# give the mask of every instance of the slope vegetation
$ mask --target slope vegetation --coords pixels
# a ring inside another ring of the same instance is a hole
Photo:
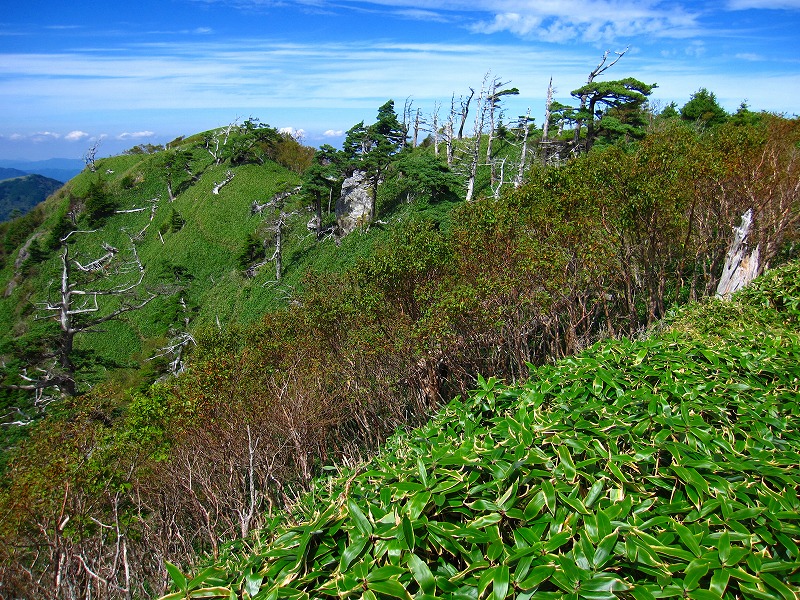
[[[656,120],[641,141],[620,140],[560,165],[530,166],[525,184],[499,186],[503,170],[484,163],[479,139],[463,139],[451,172],[429,147],[405,148],[389,102],[374,125],[353,127],[344,151],[321,147],[308,167],[309,150],[254,122],[101,161],[49,201],[5,227],[0,320],[9,326],[2,348],[6,378],[1,397],[9,435],[0,496],[0,578],[9,594],[24,597],[156,597],[166,592],[166,563],[189,567],[206,553],[229,566],[186,582],[173,570],[180,593],[275,595],[328,594],[416,594],[527,594],[536,586],[528,577],[546,574],[537,593],[563,593],[564,577],[588,579],[565,561],[603,574],[584,595],[673,593],[672,576],[698,597],[711,590],[710,541],[723,531],[690,511],[714,513],[720,490],[702,487],[693,471],[708,475],[710,451],[731,486],[730,461],[763,459],[762,441],[794,434],[777,405],[764,404],[758,423],[740,419],[759,399],[795,389],[765,358],[770,352],[791,378],[796,325],[746,304],[705,307],[679,322],[707,329],[594,347],[597,357],[546,367],[607,338],[636,337],[687,302],[713,295],[731,242],[731,229],[749,209],[756,216],[749,240],[764,262],[776,265],[795,255],[800,217],[800,122],[771,116],[707,129],[673,119]],[[759,514],[742,518],[752,552],[770,567],[741,566],[742,528],[729,529],[731,593],[782,593],[769,577],[791,577],[796,553]],[[312,226],[324,199],[336,198],[343,177],[361,168],[377,201],[376,220],[340,240]],[[54,318],[64,284],[65,263],[83,290],[115,278],[137,292],[81,314],[77,326],[92,326],[77,335],[67,362],[55,360],[71,340]],[[360,479],[355,497],[339,478],[298,506],[298,498],[330,464],[358,464],[389,439],[388,460],[402,466],[400,488],[379,458],[372,464],[375,480]],[[275,536],[276,526],[300,523],[294,517],[322,521],[296,542],[250,562],[243,550]],[[530,564],[510,561],[523,523],[554,546],[531,551]],[[679,537],[683,544],[670,554],[624,549],[634,525],[669,548]],[[404,448],[393,434],[421,424],[455,395],[462,399],[424,432],[437,446],[415,433]],[[74,395],[21,389],[40,376],[73,375]],[[759,487],[749,478],[747,490],[728,490],[735,522]],[[793,307],[793,275],[770,292],[779,311]],[[601,537],[583,517],[599,506],[612,525]],[[742,446],[729,436],[734,455],[710,437],[728,428],[749,437]],[[494,140],[492,152],[516,164],[511,137]],[[521,410],[514,440],[492,429]],[[650,530],[631,518],[652,506],[659,520]],[[91,320],[145,300],[145,306],[103,323]],[[398,524],[407,547],[383,551],[377,540],[400,544]],[[273,256],[280,238],[283,255],[280,282]],[[716,338],[714,316],[734,318]],[[440,447],[468,462],[452,464],[435,450]],[[474,165],[474,200],[465,203],[457,193],[470,189]],[[304,192],[286,197],[303,172]],[[792,519],[781,515],[779,524],[791,533]],[[525,476],[506,469],[522,460]],[[554,561],[533,564],[536,551]],[[741,358],[753,347],[759,360]]]
[[[392,437],[379,457],[318,481],[291,513],[281,513],[270,528],[249,541],[229,545],[211,567],[188,579],[169,564],[176,592],[165,598],[310,598],[333,597],[390,598],[627,598],[796,598],[800,588],[800,499],[798,404],[800,380],[800,263],[770,273],[733,302],[709,301],[671,314],[658,331],[639,341],[606,341],[572,358],[532,370],[529,382],[518,386],[480,378],[479,388],[447,405],[427,426]]]

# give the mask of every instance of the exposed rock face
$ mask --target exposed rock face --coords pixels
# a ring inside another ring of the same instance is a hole
[[[368,182],[363,172],[355,171],[352,176],[344,180],[341,194],[336,204],[336,217],[340,236],[345,236],[357,228],[369,222],[372,206],[372,198]]]

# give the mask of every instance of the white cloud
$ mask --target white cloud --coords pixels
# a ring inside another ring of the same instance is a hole
[[[702,56],[706,53],[706,49],[705,44],[701,41],[694,41],[688,44],[687,44],[684,51],[687,56],[698,58]]]
[[[75,130],[68,133],[63,138],[68,141],[79,141],[86,138],[90,135],[84,131]]]
[[[751,62],[759,62],[765,60],[764,56],[754,53],[736,53],[735,58],[746,61]]]
[[[322,135],[325,137],[340,137],[344,135],[344,131],[342,130],[337,130],[327,129]]]
[[[473,32],[490,34],[505,31],[520,37],[550,42],[565,43],[574,40],[593,42],[606,42],[644,35],[650,35],[667,38],[684,38],[696,34],[699,29],[699,15],[675,6],[652,1],[638,2],[627,0],[572,0],[564,1],[546,0],[538,3],[507,0],[502,2],[492,3],[478,1],[472,6],[472,11],[493,12],[493,18],[475,21],[470,28]],[[463,10],[471,10],[464,5]],[[502,8],[514,8],[509,11]]]
[[[125,132],[120,134],[116,136],[116,139],[121,140],[132,140],[145,138],[149,138],[154,137],[155,133],[151,131],[141,131],[137,132]]]
[[[286,127],[279,128],[279,133],[287,134],[291,136],[297,140],[301,140],[305,137],[306,133],[304,129],[296,129],[290,126]]]
[[[800,10],[800,0],[729,0],[728,7],[731,10],[762,9],[779,9]]]
[[[30,136],[30,140],[36,143],[38,143],[55,140],[59,139],[61,137],[59,133],[48,131],[43,131],[34,133]]]

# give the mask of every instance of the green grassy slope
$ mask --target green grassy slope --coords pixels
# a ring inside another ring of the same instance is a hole
[[[709,301],[676,311],[646,339],[601,342],[578,356],[534,370],[528,384],[510,387],[490,378],[468,397],[451,402],[425,427],[392,437],[381,454],[363,466],[321,479],[291,514],[277,516],[274,528],[229,546],[211,567],[188,579],[170,565],[176,592],[167,598],[313,598],[330,597],[393,598],[529,598],[644,599],[678,597],[706,600],[745,598],[796,598],[800,590],[800,474],[799,388],[800,384],[800,266],[796,263],[765,275],[731,302]]]
[[[131,248],[130,236],[146,230],[135,246],[146,272],[144,287],[157,291],[161,296],[141,311],[129,313],[123,321],[106,325],[103,332],[78,337],[79,345],[96,349],[110,362],[127,365],[149,340],[154,344],[165,336],[169,328],[180,326],[186,316],[199,323],[249,321],[276,304],[274,295],[258,282],[245,281],[236,257],[247,235],[259,228],[260,218],[250,216],[250,203],[256,199],[263,202],[285,187],[298,185],[299,176],[271,161],[263,165],[248,164],[233,168],[234,180],[217,195],[211,193],[214,184],[224,178],[229,165],[215,165],[204,149],[195,147],[192,151],[192,170],[200,177],[172,202],[168,201],[161,153],[124,155],[98,161],[96,174],[85,170],[44,205],[45,221],[27,238],[44,243],[76,198],[85,196],[92,182],[103,181],[118,210],[148,209],[142,212],[116,214],[110,217],[93,233],[79,235],[73,254],[87,260],[102,254],[101,243],[105,242],[128,254]],[[10,292],[0,299],[0,320],[5,341],[35,326],[33,304],[45,299],[47,290],[61,276],[58,252],[53,251],[41,262],[19,265],[18,250],[10,256],[0,275],[0,286]],[[187,316],[174,309],[180,297],[195,311]],[[173,231],[169,223],[176,212],[185,223],[179,231]],[[150,199],[160,198],[151,224]],[[90,229],[85,223],[79,221],[79,229]]]
[[[71,254],[85,262],[104,254],[103,242],[119,249],[121,257],[132,259],[132,237],[136,237],[135,249],[146,271],[143,289],[153,290],[160,296],[141,310],[131,312],[97,332],[79,335],[75,342],[80,351],[95,353],[87,382],[99,381],[109,368],[136,368],[176,330],[191,329],[251,323],[266,312],[283,306],[299,292],[309,272],[343,271],[371,253],[371,249],[385,240],[395,225],[413,215],[422,215],[444,224],[458,198],[432,203],[399,203],[393,198],[380,198],[378,224],[338,241],[330,236],[320,242],[306,226],[313,214],[308,200],[297,194],[288,199],[283,210],[289,215],[285,234],[282,281],[276,282],[273,263],[262,266],[254,278],[247,278],[237,258],[251,233],[268,240],[262,258],[271,257],[270,230],[278,214],[251,215],[252,202],[266,203],[274,194],[297,187],[301,176],[275,162],[232,164],[230,158],[217,165],[199,135],[174,143],[168,150],[151,153],[136,152],[98,160],[95,173],[85,170],[39,208],[38,226],[23,234],[16,249],[11,245],[0,276],[0,288],[7,291],[0,299],[0,345],[22,338],[38,339],[43,313],[34,306],[57,292],[61,266],[54,231],[72,210],[80,215],[76,228],[92,232],[77,234]],[[107,193],[118,211],[142,211],[113,213],[97,225],[86,221],[86,199],[99,184]],[[188,153],[192,178],[182,171],[174,176],[175,201],[168,200],[165,156],[178,152]],[[498,141],[495,145],[496,152],[517,161],[518,147]],[[488,191],[489,167],[480,166],[477,191]],[[233,179],[215,195],[211,189],[233,172]],[[113,299],[106,299],[101,310],[110,311],[117,305]],[[23,248],[40,250],[24,260]]]

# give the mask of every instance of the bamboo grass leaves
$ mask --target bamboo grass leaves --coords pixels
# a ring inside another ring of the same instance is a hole
[[[492,379],[480,379],[479,388],[467,398],[454,400],[425,427],[394,436],[381,454],[363,468],[323,480],[296,510],[293,520],[274,532],[272,541],[246,552],[233,545],[217,566],[227,572],[227,585],[220,587],[219,570],[211,571],[215,587],[194,593],[185,578],[175,583],[183,590],[172,597],[291,598],[530,598],[591,600],[677,598],[712,600],[724,598],[797,599],[800,588],[800,344],[796,330],[775,327],[766,334],[761,325],[738,322],[712,336],[681,336],[678,316],[674,329],[642,341],[609,341],[598,344],[582,355],[533,370],[529,382],[512,388]]]

